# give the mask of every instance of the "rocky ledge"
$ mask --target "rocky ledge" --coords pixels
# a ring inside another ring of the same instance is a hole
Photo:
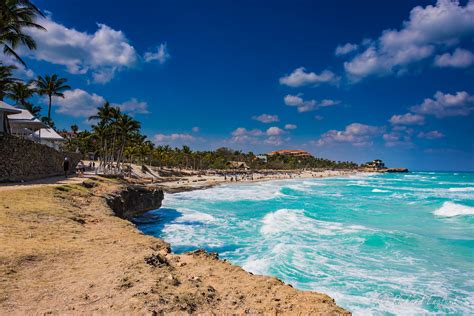
[[[164,194],[162,189],[155,188],[142,185],[129,185],[122,188],[118,191],[106,197],[106,201],[108,205],[118,217],[126,219],[146,213],[148,211],[160,208],[164,198]]]

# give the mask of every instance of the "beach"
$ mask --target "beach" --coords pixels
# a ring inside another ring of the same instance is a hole
[[[299,291],[273,277],[256,276],[226,261],[219,260],[217,254],[200,251],[189,253],[175,254],[170,251],[170,245],[160,239],[142,234],[130,221],[117,217],[106,202],[106,197],[116,194],[129,185],[120,180],[85,175],[83,178],[74,177],[66,180],[59,178],[0,187],[0,251],[2,287],[0,291],[0,310],[2,314],[19,313],[113,313],[156,314],[207,313],[222,314],[226,313],[249,314],[323,314],[342,315],[347,313],[328,296],[320,293]]]

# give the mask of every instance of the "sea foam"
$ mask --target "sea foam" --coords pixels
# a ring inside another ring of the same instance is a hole
[[[441,208],[438,209],[433,212],[435,215],[445,217],[450,217],[466,215],[474,215],[474,207],[467,206],[451,202],[447,201],[449,202],[444,202],[444,203]]]

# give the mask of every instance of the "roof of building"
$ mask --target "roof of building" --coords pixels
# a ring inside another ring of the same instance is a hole
[[[279,154],[306,154],[310,155],[307,151],[303,150],[277,150],[279,151],[274,151],[269,153],[270,155]]]
[[[34,137],[38,137],[43,140],[58,141],[65,141],[65,139],[58,134],[54,129],[50,128],[42,128],[34,133]]]
[[[47,128],[47,125],[42,122],[28,111],[29,110],[23,109],[16,109],[20,111],[19,112],[19,113],[8,115],[8,119],[10,124],[13,129],[20,129],[27,128],[35,131],[40,129],[43,128]]]
[[[14,107],[2,101],[0,101],[0,112],[3,112],[13,114],[19,113],[21,112],[20,109]]]

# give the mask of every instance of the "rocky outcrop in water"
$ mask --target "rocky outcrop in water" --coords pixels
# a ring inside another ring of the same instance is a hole
[[[128,219],[145,213],[148,211],[160,208],[164,197],[163,190],[141,185],[129,185],[116,193],[106,197],[106,201],[108,205],[118,217]]]

